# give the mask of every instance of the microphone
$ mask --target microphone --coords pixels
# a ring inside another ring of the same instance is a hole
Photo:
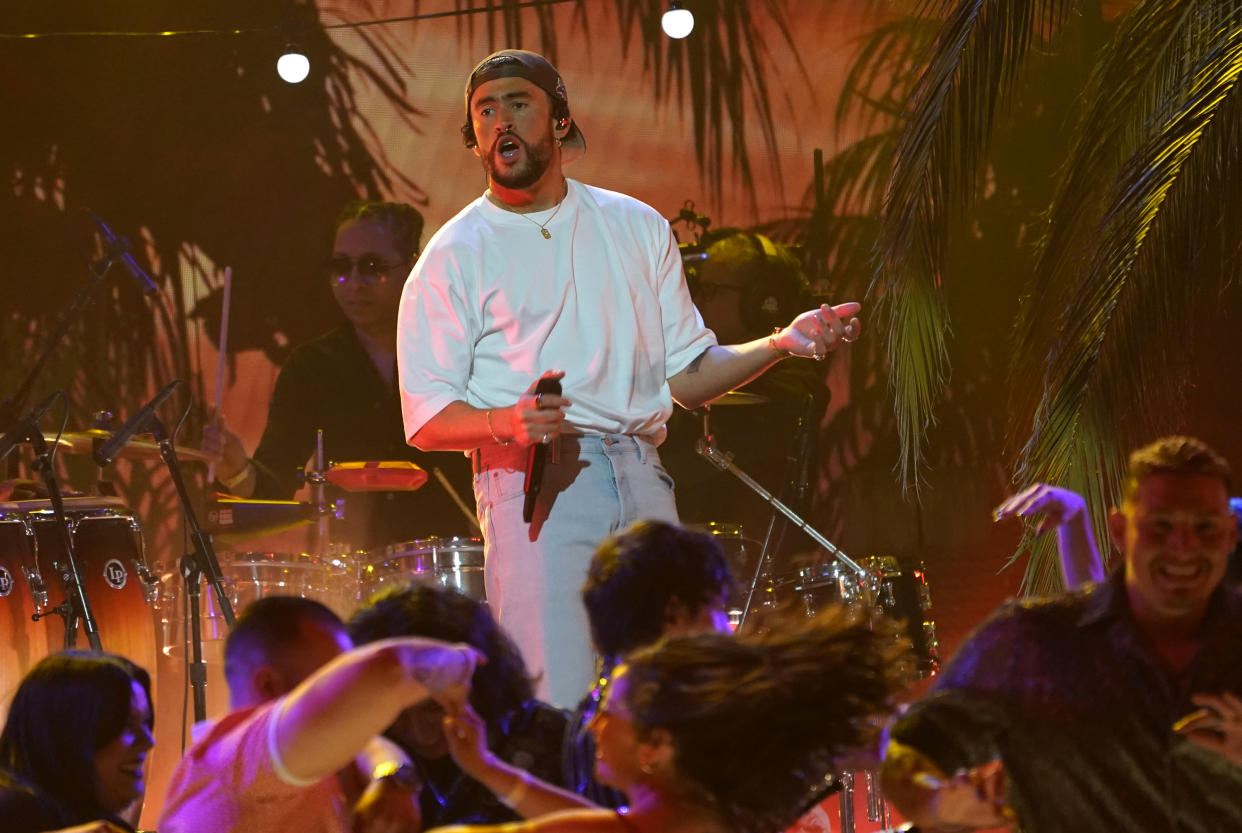
[[[156,410],[171,394],[176,387],[181,384],[181,379],[176,379],[166,385],[145,405],[135,414],[106,442],[93,451],[92,456],[98,466],[104,467],[111,463],[135,435],[144,428]]]
[[[25,440],[33,430],[37,430],[38,423],[56,400],[63,395],[63,391],[58,390],[49,395],[26,416],[15,425],[0,441],[0,460],[6,458],[16,445]]]
[[[526,523],[531,523],[537,496],[541,489],[547,454],[547,445],[540,443],[530,447],[524,487],[525,495],[523,507],[523,518]],[[535,388],[535,394],[561,394],[563,389],[558,379],[544,378],[539,380]]]
[[[126,238],[115,235],[108,225],[97,215],[87,210],[87,214],[98,229],[104,241],[106,253],[114,260],[119,261],[142,288],[145,295],[151,296],[158,292],[158,287],[152,279],[137,263],[130,252],[131,244]]]

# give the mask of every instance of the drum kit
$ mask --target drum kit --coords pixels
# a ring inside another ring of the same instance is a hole
[[[750,614],[767,609],[785,609],[792,606],[811,618],[831,605],[862,608],[900,623],[902,636],[909,641],[914,659],[913,678],[934,676],[939,666],[938,642],[934,622],[927,614],[931,604],[930,590],[922,563],[906,564],[891,556],[849,557],[789,507],[734,463],[732,455],[715,446],[710,423],[711,407],[761,404],[766,398],[741,391],[733,391],[702,408],[702,433],[696,449],[709,463],[734,476],[771,507],[774,521],[777,513],[785,516],[795,528],[813,539],[826,560],[782,574],[774,573],[770,546],[773,524],[762,542],[749,538],[739,524],[711,522],[697,526],[719,542],[739,584],[726,603],[731,625],[741,628]],[[841,833],[854,833],[854,772],[837,773],[835,787],[839,794],[839,816]],[[864,771],[867,820],[892,826],[891,812],[880,794],[875,771]],[[813,428],[808,416],[798,424],[797,450],[790,461],[802,471],[795,479],[805,479],[808,453],[806,439]]]

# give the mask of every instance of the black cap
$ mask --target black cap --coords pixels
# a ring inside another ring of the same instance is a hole
[[[561,142],[562,162],[573,161],[586,151],[585,139],[570,115],[565,85],[558,71],[542,56],[530,51],[509,49],[496,52],[483,59],[473,70],[465,89],[466,125],[463,129],[468,145],[473,146],[478,142],[473,135],[470,107],[472,96],[479,86],[494,79],[506,77],[518,77],[526,79],[543,90],[564,108],[564,115],[569,121],[569,131]]]

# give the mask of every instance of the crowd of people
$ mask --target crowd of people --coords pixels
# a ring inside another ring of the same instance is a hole
[[[735,580],[718,538],[684,526],[659,450],[676,403],[692,410],[779,367],[797,369],[770,393],[801,420],[817,420],[826,402],[818,367],[814,361],[861,334],[856,302],[797,309],[807,296],[795,281],[773,308],[783,317],[730,322],[756,304],[734,304],[709,328],[698,308],[733,293],[762,297],[743,272],[789,263],[772,241],[732,229],[707,244],[708,261],[691,292],[669,223],[637,200],[565,178],[561,167],[586,149],[560,74],[539,54],[509,49],[484,58],[467,79],[463,136],[487,172],[487,190],[418,249],[423,220],[408,206],[368,202],[348,207],[338,226],[328,277],[346,323],[294,353],[279,377],[264,438],[252,457],[218,414],[203,442],[217,458],[221,486],[243,496],[288,497],[323,425],[336,458],[408,459],[445,473],[436,501],[371,497],[348,533],[367,547],[412,537],[460,512],[453,471],[469,452],[473,501],[485,542],[486,603],[440,585],[395,585],[366,600],[346,621],[314,599],[269,594],[241,610],[224,650],[231,711],[198,729],[171,779],[157,828],[162,833],[266,831],[412,831],[443,827],[540,833],[767,833],[784,829],[837,786],[839,773],[884,751],[881,778],[886,797],[921,830],[1242,830],[1242,595],[1226,569],[1239,536],[1227,463],[1202,441],[1169,436],[1134,452],[1120,505],[1107,519],[1120,567],[1107,573],[1080,497],[1042,484],[1005,503],[997,514],[1043,515],[1060,537],[1068,592],[1052,598],[1007,603],[972,634],[926,695],[904,706],[913,665],[899,628],[864,606],[832,606],[813,617],[786,615],[734,634],[724,611]],[[154,715],[148,671],[111,654],[63,652],[41,660],[19,685],[0,736],[0,817],[7,832],[135,830]]]

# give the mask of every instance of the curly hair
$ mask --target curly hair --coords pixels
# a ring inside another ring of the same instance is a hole
[[[1227,493],[1231,490],[1230,468],[1226,460],[1217,452],[1201,440],[1192,437],[1175,435],[1162,438],[1131,452],[1124,492],[1125,499],[1129,500],[1134,497],[1141,479],[1153,474],[1202,475],[1220,479],[1224,485]]]
[[[362,221],[373,222],[386,227],[392,236],[394,244],[404,259],[414,260],[419,253],[420,243],[424,225],[424,218],[418,210],[405,203],[366,201],[359,200],[347,204],[338,219],[337,229],[349,222]]]
[[[41,659],[25,676],[14,695],[0,739],[0,764],[5,780],[32,793],[42,806],[65,827],[112,816],[99,805],[94,759],[98,751],[120,736],[131,716],[132,683],[141,684],[150,704],[151,684],[148,672],[124,657],[81,651],[64,651]],[[154,718],[149,706],[144,722],[150,731]]]
[[[788,828],[839,767],[841,758],[873,741],[894,697],[910,678],[909,648],[894,623],[841,607],[830,609],[815,619],[787,620],[771,630],[741,636],[706,634],[667,640],[634,653],[627,658],[629,687],[626,701],[640,738],[663,728],[672,739],[675,769],[684,781],[693,800],[713,810],[738,833],[761,833]]]
[[[607,538],[599,544],[588,568],[588,578],[581,590],[593,641],[600,654],[606,657],[616,657],[657,640],[662,636],[669,602],[676,599],[686,606],[692,615],[703,606],[722,598],[731,588],[732,578],[720,545],[711,535],[692,531],[677,525],[659,521],[638,521],[620,533]]]
[[[417,636],[437,639],[447,642],[464,642],[478,649],[488,660],[477,667],[472,678],[470,703],[492,732],[510,714],[534,697],[533,682],[517,647],[498,625],[486,606],[463,594],[440,586],[415,583],[391,588],[375,595],[352,615],[347,630],[357,645],[397,636]]]

